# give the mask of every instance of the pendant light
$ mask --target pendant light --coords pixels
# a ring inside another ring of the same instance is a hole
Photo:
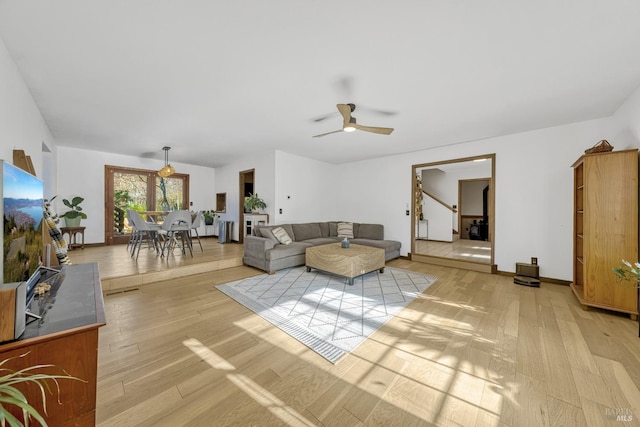
[[[175,173],[175,168],[169,164],[168,159],[168,151],[172,148],[170,147],[166,146],[162,148],[165,152],[165,166],[158,171],[157,173],[160,177],[165,178],[169,177],[170,176]]]

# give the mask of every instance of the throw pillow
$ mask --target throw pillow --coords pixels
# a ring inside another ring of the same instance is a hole
[[[283,244],[287,245],[292,243],[292,240],[286,231],[281,227],[277,227],[272,230],[272,231],[274,235],[278,240],[281,244]]]
[[[337,225],[337,230],[338,238],[354,238],[353,229],[353,223],[341,222],[340,221]]]
[[[267,238],[273,242],[277,244],[278,243],[280,243],[278,239],[275,236],[272,228],[268,228],[262,227],[257,230],[257,231],[262,237]]]

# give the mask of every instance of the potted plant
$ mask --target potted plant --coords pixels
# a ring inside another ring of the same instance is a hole
[[[202,212],[204,218],[205,224],[206,225],[213,225],[216,214],[215,210],[205,210],[203,211]]]
[[[265,209],[267,206],[263,199],[259,198],[257,194],[252,194],[250,193],[248,197],[245,197],[244,206],[246,212],[256,212],[261,209]]]
[[[29,426],[29,420],[33,418],[43,426],[47,426],[47,423],[42,416],[28,401],[24,393],[16,387],[19,384],[32,384],[38,386],[42,400],[42,405],[46,415],[46,394],[52,394],[51,385],[54,384],[59,395],[60,387],[57,380],[64,379],[69,379],[85,381],[79,378],[67,375],[54,375],[42,373],[42,369],[53,367],[53,365],[38,365],[25,368],[15,371],[2,366],[16,357],[0,361],[0,425],[19,426]],[[22,421],[9,411],[8,406],[14,406],[18,408],[22,411]],[[23,357],[27,354],[25,354],[18,357]]]
[[[614,273],[620,281],[632,282],[632,284],[637,290],[637,296],[638,306],[640,309],[640,262],[636,262],[633,264],[626,260],[622,260],[623,265],[619,267],[615,267],[612,269]],[[638,334],[640,338],[640,316],[638,316],[639,328]]]
[[[85,200],[81,196],[76,196],[71,199],[71,201],[67,199],[63,199],[63,204],[69,208],[70,210],[60,215],[60,217],[65,219],[66,227],[79,227],[81,219],[86,219],[87,215],[83,211],[82,207],[79,205]]]

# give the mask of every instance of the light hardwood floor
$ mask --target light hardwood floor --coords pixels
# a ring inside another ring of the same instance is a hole
[[[415,253],[420,254],[460,260],[486,264],[491,264],[491,243],[486,241],[463,239],[459,239],[452,242],[445,242],[415,239]]]
[[[567,286],[543,283],[539,289],[515,285],[510,277],[434,266],[396,259],[387,265],[435,274],[439,280],[353,352],[334,365],[214,288],[217,284],[261,273],[251,268],[242,266],[149,284],[132,291],[105,296],[107,325],[100,330],[97,417],[98,426],[314,426],[416,426],[439,425],[472,426],[601,426],[640,425],[640,342],[637,324],[625,316],[599,310],[583,311]],[[631,423],[616,422],[616,416],[632,417]]]

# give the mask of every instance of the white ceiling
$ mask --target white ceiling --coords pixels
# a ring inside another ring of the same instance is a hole
[[[612,114],[640,84],[640,0],[493,0],[317,1],[301,0],[179,1],[137,0],[0,0],[0,34],[59,145],[163,159],[163,145],[171,146],[171,161],[216,167],[248,154],[275,149],[334,163],[365,159],[592,119]],[[383,136],[360,131],[310,138],[314,135],[342,128],[335,104],[351,102],[360,106],[354,113],[360,124],[396,128],[391,136]],[[334,111],[333,117],[317,123],[313,119]],[[396,112],[393,116],[378,114],[375,109]]]

